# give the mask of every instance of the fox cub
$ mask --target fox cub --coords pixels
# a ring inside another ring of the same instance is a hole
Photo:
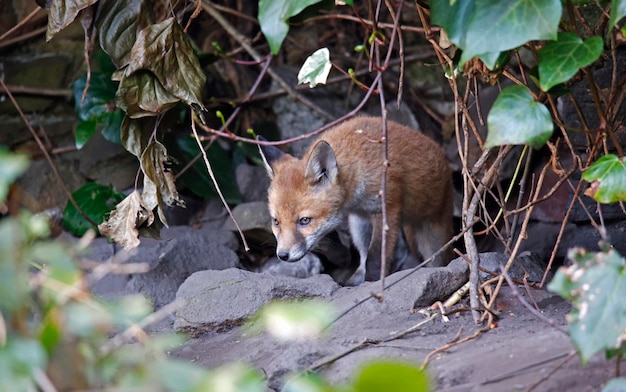
[[[300,160],[272,146],[260,146],[260,151],[271,180],[268,197],[273,232],[277,241],[277,258],[290,262],[299,260],[316,246],[322,237],[342,224],[347,216],[351,238],[360,258],[360,265],[346,283],[351,286],[364,282],[367,262],[380,263],[382,232],[382,213],[381,191],[383,160],[382,119],[378,117],[357,117],[346,121],[325,132]],[[432,255],[452,237],[453,195],[451,173],[442,149],[432,140],[421,133],[388,120],[388,164],[386,186],[386,211],[388,224],[386,254],[387,267],[391,262],[401,229],[414,257],[420,253],[424,259]],[[446,254],[442,254],[430,265],[443,266],[449,261]]]

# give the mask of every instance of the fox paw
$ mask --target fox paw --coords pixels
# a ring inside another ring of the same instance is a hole
[[[353,274],[350,278],[346,281],[345,286],[357,286],[364,282],[365,280],[365,271],[366,270],[358,268]]]

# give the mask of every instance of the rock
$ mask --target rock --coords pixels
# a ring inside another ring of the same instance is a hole
[[[233,216],[239,225],[242,231],[246,231],[259,229],[271,232],[270,222],[271,220],[266,202],[260,201],[244,203],[238,205],[232,210]],[[237,229],[231,220],[226,220],[224,227],[227,230],[235,231]]]
[[[526,277],[527,281],[535,282],[541,282],[546,266],[546,262],[536,254],[529,252],[524,252],[519,254],[512,264],[508,272],[510,278],[522,280]],[[480,278],[484,281],[500,274],[500,267],[505,265],[509,258],[507,254],[496,252],[479,253],[480,261],[480,267],[485,270],[493,272],[494,274],[482,271],[479,271]],[[450,263],[449,267],[456,268],[458,264],[468,265],[462,258],[457,258]]]
[[[84,177],[104,185],[111,185],[118,191],[134,188],[135,182],[139,168],[139,160],[133,155],[127,152],[121,144],[114,143],[107,140],[103,137],[100,131],[96,132],[78,152],[78,156],[79,170]]]
[[[46,53],[31,56],[25,55],[21,56],[5,57],[2,60],[2,68],[3,76],[7,85],[13,85],[37,88],[38,89],[59,89],[67,87],[69,67],[72,61],[71,57],[65,54],[56,54]],[[42,113],[60,99],[56,97],[48,97],[41,95],[35,95],[28,94],[24,95],[17,95],[16,99],[22,111],[26,113]],[[0,103],[0,113],[17,113],[10,99],[3,99]]]
[[[176,295],[176,299],[182,302],[176,313],[176,320],[174,326],[177,330],[200,332],[209,330],[224,331],[241,324],[245,320],[254,314],[266,303],[275,299],[296,299],[314,297],[328,297],[340,287],[327,275],[319,275],[306,279],[259,274],[237,269],[230,269],[222,271],[201,271],[190,276],[181,286]]]
[[[362,311],[370,317],[378,313],[395,312],[399,309],[409,310],[414,307],[422,307],[431,305],[435,301],[445,299],[466,282],[469,276],[469,267],[466,263],[452,262],[446,267],[422,268],[416,271],[412,270],[400,271],[386,277],[385,284],[392,285],[385,293],[383,302],[370,301],[362,306],[368,308]],[[340,289],[333,297],[333,303],[340,309],[348,308],[360,299],[368,297],[371,293],[380,291],[380,282],[366,282],[356,287]]]
[[[299,278],[307,278],[315,275],[319,275],[323,269],[323,267],[319,257],[312,253],[307,254],[301,259],[295,262],[284,262],[275,257],[267,261],[260,271],[262,272],[266,272],[273,275],[289,276]]]
[[[270,183],[270,179],[266,171],[263,167],[242,163],[236,167],[235,172],[237,184],[242,196],[243,202],[266,201],[267,199],[267,190]]]
[[[204,231],[184,226],[168,228],[162,231],[163,240],[142,239],[140,246],[128,252],[120,251],[111,256],[113,245],[109,246],[99,241],[95,242],[90,248],[90,256],[98,261],[113,260],[124,264],[137,263],[147,263],[148,272],[129,275],[108,275],[89,287],[95,294],[105,298],[115,298],[125,294],[136,293],[142,293],[151,299],[157,309],[174,300],[176,292],[185,279],[195,272],[203,270],[218,270],[239,267],[239,260],[232,248],[234,238],[232,233],[213,229]]]

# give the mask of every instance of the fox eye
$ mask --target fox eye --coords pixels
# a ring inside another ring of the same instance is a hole
[[[299,225],[304,226],[309,225],[312,219],[313,218],[307,217],[301,217],[300,219],[299,217],[298,223]]]
[[[271,220],[273,225],[275,226],[279,226],[279,222],[277,218],[272,217]]]

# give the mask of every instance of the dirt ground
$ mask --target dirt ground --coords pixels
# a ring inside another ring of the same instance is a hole
[[[238,327],[222,333],[211,332],[192,339],[173,355],[212,368],[234,361],[242,361],[251,364],[268,376],[270,388],[278,391],[288,373],[306,370],[323,363],[318,371],[333,384],[345,383],[360,365],[367,361],[385,358],[403,360],[421,367],[428,355],[429,359],[426,367],[436,391],[599,391],[615,374],[615,362],[605,360],[602,354],[595,355],[586,366],[582,365],[565,331],[567,327],[566,318],[571,306],[559,297],[541,290],[526,291],[521,287],[522,296],[532,299],[543,316],[553,322],[553,326],[541,320],[522,305],[507,286],[503,288],[498,300],[499,319],[487,332],[479,333],[469,311],[450,315],[450,322],[443,322],[439,316],[421,328],[401,338],[379,343],[373,342],[362,344],[365,340],[378,341],[409,328],[424,320],[426,316],[411,311],[407,295],[408,286],[390,292],[382,304],[369,300],[336,321],[325,336],[316,341],[281,343],[266,335],[250,336],[246,328]],[[372,286],[366,283],[331,301],[338,309],[346,309],[372,291]],[[333,361],[328,360],[347,351],[352,351]]]

